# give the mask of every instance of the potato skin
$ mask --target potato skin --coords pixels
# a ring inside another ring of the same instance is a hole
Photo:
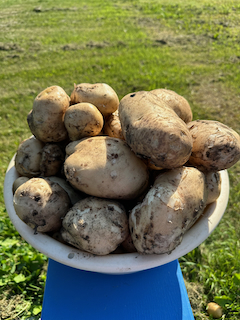
[[[46,142],[59,142],[64,140],[68,138],[67,130],[64,125],[63,118],[66,110],[69,106],[70,102],[70,98],[62,88],[58,86],[52,86],[47,88],[37,95],[34,101],[32,110],[29,113],[27,119],[29,127],[32,133],[35,137],[41,141]]]
[[[104,198],[117,199],[132,199],[144,192],[148,185],[148,170],[146,166],[131,150],[124,140],[104,136],[95,137],[84,139],[77,144],[77,150],[67,157],[64,164],[64,171],[67,179],[73,186],[81,191],[93,196]]]
[[[155,94],[158,98],[163,100],[170,108],[174,110],[179,117],[186,123],[191,122],[193,117],[191,108],[187,100],[183,97],[175,92],[171,90],[163,89],[155,89],[150,91],[151,93]]]
[[[78,103],[71,106],[66,110],[64,118],[64,124],[68,132],[68,135],[71,141],[75,141],[87,137],[94,136],[98,135],[101,131],[103,127],[104,122],[103,117],[99,110],[91,103]]]
[[[184,234],[197,220],[203,212],[206,206],[207,196],[207,188],[204,174],[195,168],[186,167],[179,168],[167,171],[159,175],[156,179],[152,187],[147,194],[142,203],[134,207],[129,216],[129,226],[134,245],[138,252],[146,254],[154,254],[171,253],[181,242]]]
[[[192,139],[190,134],[184,121],[179,118],[174,111],[155,95],[149,92],[143,91],[136,92],[127,95],[120,101],[119,108],[119,115],[124,137],[131,148],[135,153],[139,157],[147,160],[154,166],[161,168],[165,168],[169,169],[179,167],[185,164],[191,155],[192,145]]]
[[[118,115],[114,113],[107,117],[106,117],[104,126],[103,130],[104,134],[105,134],[111,137],[122,139],[124,140],[124,137],[122,131],[120,120]]]
[[[40,166],[41,176],[47,177],[56,175],[59,173],[62,166],[64,162],[65,155],[61,147],[56,143],[46,143],[44,147],[43,147],[41,160],[40,162]]]
[[[221,177],[219,172],[209,172],[207,173],[206,174],[206,181],[208,190],[208,194],[207,203],[208,204],[212,203],[216,201],[220,195],[221,191]]]
[[[77,202],[68,212],[63,220],[61,232],[62,236],[65,241],[82,250],[98,255],[106,255],[114,251],[127,237],[129,233],[128,226],[128,218],[124,208],[121,204],[116,201],[102,199],[93,197],[89,197],[85,199]]]
[[[13,202],[16,213],[22,221],[23,221],[36,232],[45,232],[56,231],[60,229],[62,223],[62,219],[70,208],[71,204],[68,194],[57,184],[45,178],[32,178],[17,188],[13,198]]]
[[[211,171],[218,171],[230,168],[232,166],[240,159],[240,138],[237,132],[225,125],[220,122],[212,120],[195,120],[187,124],[190,134],[192,135],[193,143],[192,153],[189,159],[188,163],[193,166],[198,168],[198,169],[206,172]]]
[[[82,102],[88,102],[96,106],[102,114],[103,116],[107,116],[117,110],[119,104],[119,100],[117,95],[113,88],[107,84],[103,83],[97,83],[93,84],[87,83],[81,83],[77,85],[74,85],[74,89],[70,96],[71,104],[74,104]]]
[[[22,176],[28,177],[30,178],[39,176],[41,172],[40,169],[40,164],[42,156],[43,148],[45,144],[39,140],[34,137],[29,137],[31,138],[26,139],[20,143],[19,147],[18,147],[15,159],[15,167],[18,173]]]

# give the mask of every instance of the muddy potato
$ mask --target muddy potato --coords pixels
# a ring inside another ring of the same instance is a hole
[[[74,89],[70,96],[71,100],[71,104],[74,104],[82,102],[88,102],[92,104],[97,107],[103,116],[107,116],[117,110],[119,104],[119,100],[117,95],[113,88],[107,84],[103,83],[97,83],[93,84],[87,83],[82,83],[77,85],[74,85]]]
[[[169,107],[173,109],[180,118],[186,123],[191,122],[193,117],[191,108],[187,100],[183,97],[175,92],[171,90],[163,89],[155,89],[150,91],[151,93],[155,94],[158,98],[163,100]]]
[[[60,229],[62,223],[62,219],[69,209],[71,205],[69,197],[65,190],[58,185],[58,184],[51,181],[46,178],[32,178],[17,188],[13,198],[13,203],[16,213],[20,219],[33,229],[36,232],[45,232],[56,231]]]
[[[207,203],[208,204],[212,203],[216,201],[220,195],[221,191],[221,177],[219,172],[208,172],[206,175],[206,181],[208,190],[208,194]]]
[[[204,174],[195,168],[187,167],[183,167],[171,170],[158,175],[152,187],[147,194],[142,203],[134,207],[130,213],[129,220],[129,226],[133,242],[138,252],[146,254],[154,254],[171,253],[181,242],[184,234],[197,220],[203,212],[206,206],[207,196],[207,188]]]
[[[211,120],[197,120],[191,122],[187,125],[190,133],[192,137],[193,143],[192,153],[189,159],[189,164],[203,171],[218,171],[230,168],[232,166],[240,159],[240,138],[238,133],[232,129],[225,125],[217,121]]]
[[[33,107],[28,115],[27,119],[29,127],[33,135],[38,139],[44,142],[59,142],[64,140],[68,138],[68,134],[66,129],[64,125],[64,115],[70,103],[70,98],[62,88],[58,86],[51,86],[42,91],[35,99],[33,103]]]
[[[40,168],[41,176],[47,177],[57,175],[60,171],[63,164],[64,163],[65,155],[62,149],[58,144],[54,143],[46,143],[42,151],[42,155],[40,163]]]
[[[25,176],[30,178],[32,177],[36,177],[40,175],[40,165],[44,143],[34,137],[31,137],[21,142],[17,150],[15,158],[15,167],[17,171],[21,176]]]
[[[30,179],[28,177],[24,177],[24,176],[22,177],[18,177],[14,182],[12,188],[13,194],[14,194],[17,188],[24,183]]]
[[[124,140],[120,121],[119,117],[117,113],[114,113],[107,117],[106,117],[104,126],[103,131],[103,133],[111,137],[122,139]]]
[[[77,144],[77,150],[67,157],[64,164],[64,171],[67,179],[71,185],[81,191],[93,196],[105,198],[120,199],[129,199],[134,198],[143,193],[148,186],[148,171],[146,166],[131,150],[124,140],[103,136],[98,136],[84,139]]]
[[[165,168],[170,169],[184,165],[190,157],[192,148],[192,138],[184,121],[178,117],[174,111],[170,108],[161,100],[157,98],[157,96],[150,92],[142,91],[137,92],[126,95],[120,102],[119,109],[119,116],[121,123],[123,134],[126,141],[137,156],[146,160],[152,167]]]
[[[63,220],[62,225],[61,233],[64,240],[74,246],[82,250],[98,255],[106,255],[114,251],[127,237],[129,233],[128,226],[128,219],[124,207],[116,201],[102,199],[93,197],[89,197],[76,203],[68,212]]]

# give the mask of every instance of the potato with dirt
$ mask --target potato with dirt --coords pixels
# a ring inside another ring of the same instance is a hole
[[[63,218],[71,207],[71,203],[67,192],[58,184],[51,181],[46,178],[32,178],[17,188],[13,198],[13,203],[16,213],[20,219],[33,229],[35,233],[40,232],[58,231],[61,227]]]
[[[128,224],[128,218],[124,208],[121,204],[116,201],[97,198],[95,197],[89,197],[78,202],[71,208],[63,219],[61,233],[63,239],[68,243],[82,250],[98,255],[106,255],[114,251],[127,237],[129,233]]]
[[[134,245],[138,252],[145,254],[157,254],[170,253],[180,244],[185,233],[197,220],[203,212],[205,208],[208,194],[205,175],[197,169],[192,167],[179,167],[181,168],[172,169],[158,175],[153,185],[148,192],[142,203],[138,204],[131,210],[129,218],[129,227]]]
[[[124,137],[122,131],[121,123],[119,117],[118,112],[115,112],[109,116],[105,118],[105,121],[103,129],[103,133],[111,137],[122,139],[124,140]]]
[[[60,173],[65,158],[65,154],[62,148],[59,144],[55,143],[46,143],[42,150],[42,154],[40,164],[40,175],[45,177],[54,176]]]
[[[51,86],[42,91],[35,99],[33,103],[33,108],[29,113],[27,119],[29,127],[32,133],[35,137],[41,141],[46,142],[58,142],[66,140],[68,138],[68,134],[66,129],[64,125],[64,115],[66,111],[70,104],[70,98],[62,88],[58,86]]]
[[[74,89],[72,92],[70,97],[71,101],[71,105],[83,102],[87,102],[92,104],[98,108],[101,113],[104,117],[109,115],[116,111],[118,107],[119,103],[119,99],[116,93],[112,87],[105,83],[97,83],[93,84],[87,83],[81,83],[77,85],[74,85]]]
[[[93,104],[84,102],[82,103],[78,103],[71,106],[67,109],[64,118],[64,124],[68,132],[68,135],[71,141],[75,141],[81,139],[85,137],[95,136],[99,134],[102,130],[104,122],[103,117],[99,110]]]
[[[40,168],[40,164],[42,156],[43,149],[45,144],[39,140],[34,137],[29,137],[31,138],[26,139],[20,143],[17,150],[15,158],[15,167],[19,175],[31,178],[31,177],[35,177],[39,176],[41,172]]]
[[[164,101],[170,108],[174,110],[179,117],[186,123],[191,122],[193,117],[191,108],[187,100],[182,96],[171,90],[164,89],[160,88],[161,89],[156,89],[149,91],[154,94],[160,99]]]
[[[240,137],[238,133],[231,128],[220,122],[212,120],[196,120],[188,123],[187,125],[193,141],[193,146],[191,155],[188,161],[189,165],[196,167],[204,172],[215,171],[215,172],[230,168],[230,167],[240,160]]]
[[[104,136],[97,136],[81,140],[75,147],[77,150],[67,157],[64,164],[64,169],[65,175],[69,183],[75,188],[87,194],[97,197],[115,199],[132,199],[137,197],[143,193],[148,186],[149,173],[147,167],[131,150],[125,141],[120,139]]]
[[[119,116],[121,123],[123,135],[127,143],[137,156],[147,161],[151,166],[156,167],[170,169],[182,166],[187,162],[191,154],[192,148],[192,138],[186,125],[183,120],[179,118],[175,112],[170,108],[164,102],[151,92],[143,91],[127,94],[120,102],[119,107]]]
[[[209,172],[205,174],[206,176],[206,181],[208,190],[208,194],[207,203],[208,204],[212,203],[216,201],[220,195],[221,191],[221,182],[222,184],[220,172]]]

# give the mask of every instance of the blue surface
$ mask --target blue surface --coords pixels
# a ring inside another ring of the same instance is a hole
[[[168,320],[194,320],[186,289],[179,264],[177,260],[162,266],[148,270],[126,275],[108,275],[85,271],[66,266],[50,259],[49,260],[42,312],[42,320],[112,320],[132,320],[136,319],[141,320],[151,320],[155,319]]]

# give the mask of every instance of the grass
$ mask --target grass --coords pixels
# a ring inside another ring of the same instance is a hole
[[[186,2],[180,0],[114,1],[64,1],[2,0],[0,4],[0,118],[1,132],[0,151],[1,155],[0,172],[0,259],[1,266],[0,277],[0,319],[38,319],[40,314],[46,274],[47,258],[27,244],[14,229],[7,215],[3,198],[3,182],[8,163],[15,152],[19,143],[30,134],[26,121],[27,114],[31,110],[33,100],[37,94],[45,88],[54,84],[62,86],[69,95],[72,91],[74,83],[89,82],[105,82],[112,86],[118,94],[120,99],[129,92],[140,90],[149,90],[162,87],[171,89],[184,96],[192,107],[194,118],[218,120],[230,126],[240,134],[239,91],[240,75],[238,71],[240,60],[240,6],[238,1],[223,0],[219,1],[206,0],[202,1],[191,0]],[[224,319],[237,320],[240,315],[240,238],[239,205],[240,187],[239,179],[240,171],[240,163],[229,169],[231,187],[228,208],[219,226],[207,240],[197,248],[179,260],[181,265],[196,319],[207,319],[206,306],[209,301],[215,301],[222,305],[224,310]]]

